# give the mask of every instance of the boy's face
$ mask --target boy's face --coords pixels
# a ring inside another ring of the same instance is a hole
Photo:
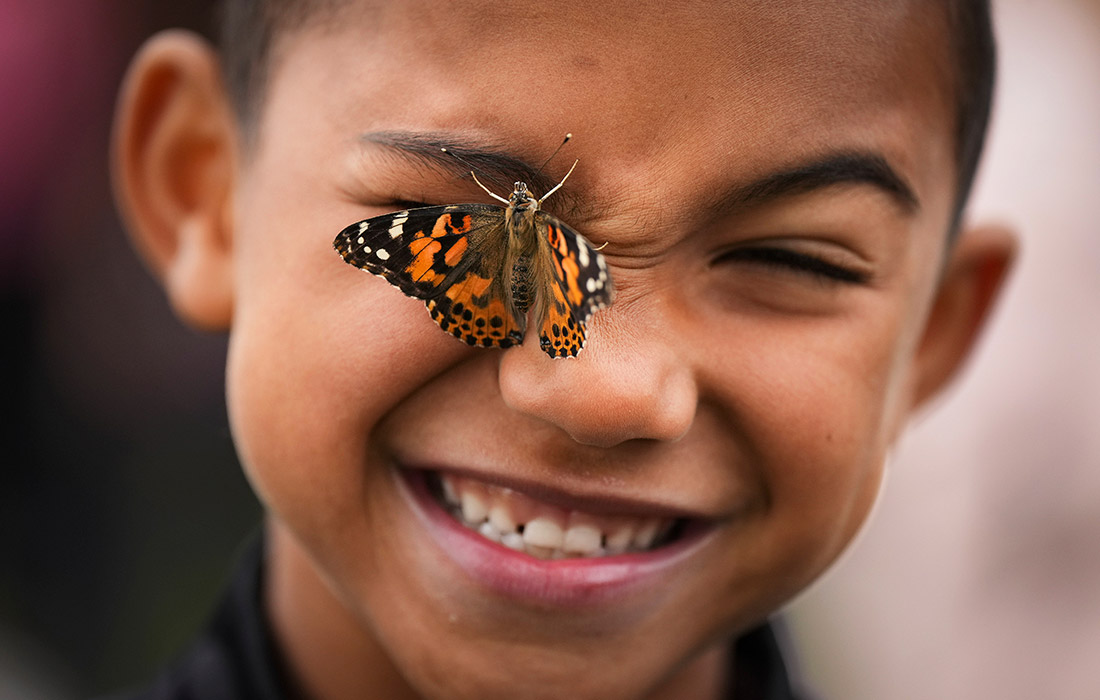
[[[914,402],[918,346],[940,268],[954,189],[953,107],[941,43],[946,40],[933,3],[837,3],[592,4],[458,3],[445,9],[394,2],[290,34],[278,43],[254,149],[237,173],[233,233],[233,316],[228,380],[232,427],[250,478],[271,514],[276,546],[303,552],[311,563],[289,578],[317,576],[420,693],[469,697],[631,697],[664,687],[706,646],[761,619],[815,578],[851,540],[875,499],[887,450]],[[556,179],[578,158],[575,174],[545,206],[604,249],[616,287],[615,302],[591,321],[588,344],[577,359],[551,360],[532,339],[509,351],[470,349],[435,327],[422,303],[343,263],[331,247],[334,234],[352,222],[407,206],[488,200],[469,179],[377,142],[380,131],[475,146],[540,165],[567,131],[575,138],[545,170]],[[507,485],[543,504],[631,522],[683,519],[682,535],[667,547],[619,559],[530,563],[528,556],[480,545],[439,519],[443,510],[416,488],[425,474],[452,473],[466,490]]]

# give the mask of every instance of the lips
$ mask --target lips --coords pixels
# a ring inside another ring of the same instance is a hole
[[[686,514],[666,512],[661,506],[610,501],[603,509],[594,499],[576,498],[544,488],[522,489],[477,479],[467,473],[407,468],[399,470],[399,486],[439,551],[482,588],[525,603],[572,608],[621,600],[642,589],[662,590],[676,573],[682,561],[703,547],[717,530],[714,522]]]

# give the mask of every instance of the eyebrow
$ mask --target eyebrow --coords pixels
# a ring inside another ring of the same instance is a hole
[[[880,153],[866,151],[839,151],[769,173],[750,182],[737,185],[721,194],[713,203],[713,209],[730,211],[747,209],[787,197],[791,197],[843,184],[863,184],[874,188],[887,195],[909,215],[919,210],[920,202],[906,181]],[[473,142],[456,135],[437,132],[379,131],[362,134],[362,140],[460,176],[468,174],[472,168],[480,178],[507,194],[516,179],[526,182],[532,192],[545,192],[558,183],[526,161],[497,146]],[[566,199],[577,199],[565,194]]]
[[[511,193],[514,182],[518,180],[525,182],[532,193],[546,192],[558,183],[526,161],[509,153],[503,148],[489,144],[475,143],[452,134],[428,132],[380,131],[363,134],[361,140],[405,156],[410,156],[426,165],[455,173],[459,176],[468,175],[472,169],[482,181],[494,186],[504,197]]]
[[[715,203],[717,208],[731,210],[745,209],[762,205],[781,198],[795,196],[843,184],[862,184],[870,186],[886,194],[909,215],[920,209],[920,203],[913,190],[881,154],[870,152],[845,151],[827,155],[767,174],[749,183],[738,185],[722,194]]]

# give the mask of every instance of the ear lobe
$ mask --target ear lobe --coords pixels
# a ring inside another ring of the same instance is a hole
[[[941,391],[956,374],[972,351],[1016,257],[1017,239],[1013,232],[1003,227],[987,226],[968,229],[961,233],[948,260],[916,355],[913,393],[914,405],[921,405]]]
[[[222,84],[215,51],[200,37],[179,30],[157,34],[145,44],[134,59],[124,81],[116,111],[111,153],[113,182],[117,202],[135,246],[164,285],[176,312],[186,321],[205,330],[227,329],[232,315],[232,192],[236,167],[237,127]]]

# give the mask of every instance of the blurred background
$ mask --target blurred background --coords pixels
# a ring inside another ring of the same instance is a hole
[[[215,600],[239,544],[259,521],[259,511],[237,466],[227,428],[223,394],[225,338],[190,332],[174,319],[161,292],[128,246],[110,199],[106,148],[114,99],[124,69],[143,39],[158,29],[175,25],[205,30],[214,25],[211,0],[0,0],[0,293],[2,372],[0,431],[0,699],[28,700],[83,697],[145,680],[195,633]]]
[[[192,332],[175,321],[161,293],[128,247],[110,199],[106,154],[113,99],[126,64],[145,36],[170,25],[207,31],[214,23],[211,0],[51,0],[0,0],[0,373],[0,699],[50,700],[81,697],[145,681],[201,627],[243,539],[259,525],[259,510],[236,464],[226,422],[222,383],[226,339]],[[991,138],[970,218],[1011,223],[1023,236],[1023,258],[970,370],[899,444],[879,506],[860,538],[834,569],[789,608],[788,617],[803,676],[823,700],[1027,699],[1092,700],[1100,695],[1100,289],[1100,0],[994,0],[1003,67]]]

